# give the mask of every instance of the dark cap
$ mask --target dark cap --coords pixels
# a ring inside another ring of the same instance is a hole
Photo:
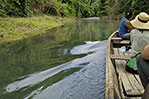
[[[132,14],[132,12],[131,11],[127,11],[125,14],[125,16],[127,19],[131,18]]]

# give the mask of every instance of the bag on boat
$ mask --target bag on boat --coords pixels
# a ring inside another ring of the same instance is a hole
[[[140,53],[137,54],[130,59],[131,60],[128,60],[125,67],[126,71],[134,74],[138,74],[137,69],[137,65],[136,61],[137,59],[140,55]]]

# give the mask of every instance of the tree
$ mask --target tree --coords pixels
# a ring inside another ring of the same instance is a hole
[[[132,11],[134,16],[136,16],[138,13],[143,12],[149,13],[149,8],[148,10],[149,5],[149,1],[148,3],[147,0],[141,0],[143,1],[137,0],[0,0],[0,16],[22,16],[20,17],[30,16],[31,13],[43,13],[52,15],[63,16],[85,17],[100,16],[100,17],[105,16],[107,16],[113,19],[114,18],[118,19],[117,18],[125,13],[127,10],[131,10]]]

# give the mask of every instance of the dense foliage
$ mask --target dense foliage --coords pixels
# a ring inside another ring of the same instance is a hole
[[[149,8],[148,10],[149,4],[149,2],[146,2],[149,0],[0,0],[0,16],[21,16],[25,17],[26,16],[31,16],[32,14],[39,13],[43,13],[52,15],[65,16],[83,17],[100,16],[108,16],[112,18],[116,15],[118,15],[117,16],[122,14],[127,10],[132,10],[134,15],[138,14],[138,13],[143,11],[149,13]]]

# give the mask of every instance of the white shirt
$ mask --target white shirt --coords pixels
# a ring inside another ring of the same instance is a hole
[[[143,30],[143,32],[137,29],[135,29],[131,31],[131,38],[132,48],[132,52],[136,54],[142,51],[147,44],[149,44],[149,31],[145,30]]]

